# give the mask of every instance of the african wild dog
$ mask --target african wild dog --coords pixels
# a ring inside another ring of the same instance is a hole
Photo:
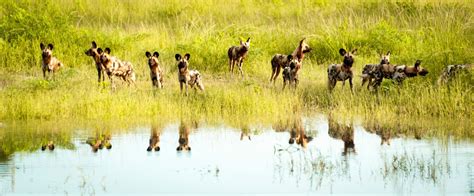
[[[130,85],[131,83],[135,84],[135,79],[136,81],[135,73],[132,64],[129,62],[123,62],[114,56],[111,56],[110,53],[111,52],[110,48],[106,48],[104,51],[100,48],[97,49],[97,50],[100,56],[100,61],[105,71],[109,77],[111,82],[112,90],[116,88],[114,83],[113,76],[115,76],[121,78]]]
[[[163,72],[160,65],[160,62],[158,61],[159,53],[155,51],[153,54],[153,55],[149,52],[147,51],[145,54],[148,59],[148,63],[150,70],[150,74],[153,87],[159,88],[163,88]]]
[[[175,57],[177,62],[178,68],[178,79],[180,83],[180,88],[181,92],[183,91],[183,87],[185,87],[186,96],[187,94],[188,96],[188,85],[192,88],[194,88],[195,84],[201,91],[204,91],[204,87],[202,81],[202,79],[200,73],[196,70],[189,70],[188,65],[189,65],[190,53],[186,53],[183,58],[180,54],[176,54]]]
[[[48,143],[41,146],[41,150],[43,151],[47,149],[51,150],[52,152],[55,148],[55,146],[53,142],[54,141],[49,141]]]
[[[59,69],[60,68],[64,66],[58,59],[52,56],[53,44],[48,44],[48,46],[46,46],[42,43],[40,43],[40,47],[42,51],[42,69],[44,78],[47,79],[46,74],[46,72],[50,73],[52,72],[54,78],[54,73],[58,71]]]
[[[85,54],[92,57],[96,65],[96,67],[98,74],[98,82],[101,82],[101,77],[102,79],[102,83],[105,79],[105,76],[104,69],[100,60],[100,54],[98,53],[98,49],[97,45],[95,41],[92,41],[92,43],[91,48],[85,51]]]
[[[372,85],[373,79],[376,77],[372,74],[375,72],[379,65],[383,65],[386,64],[386,65],[390,64],[390,56],[391,52],[389,50],[386,55],[381,54],[380,63],[378,64],[366,64],[363,69],[361,77],[362,77],[362,88],[368,81],[367,88],[369,91],[370,89],[370,88]]]
[[[232,46],[228,49],[229,67],[230,74],[233,75],[234,67],[237,62],[241,76],[244,77],[242,66],[243,62],[247,55],[249,50],[250,44],[250,36],[245,43],[240,38],[240,46]]]
[[[159,131],[157,126],[153,125],[151,129],[151,135],[149,141],[149,145],[147,149],[147,151],[153,151],[151,150],[160,151],[160,131]]]
[[[464,71],[469,74],[469,70],[471,70],[473,66],[472,64],[459,64],[457,65],[449,65],[443,69],[443,70],[440,76],[437,81],[438,86],[439,85],[443,85],[448,83],[453,79],[457,76],[456,75]]]
[[[376,91],[381,84],[384,78],[388,79],[392,79],[393,81],[399,85],[402,85],[403,81],[408,77],[414,77],[418,75],[423,76],[427,75],[428,74],[428,70],[420,66],[421,62],[420,60],[417,60],[414,66],[399,65],[383,64],[378,65],[376,69],[375,69],[371,72],[368,74],[373,76],[374,80],[372,83],[372,85]]]
[[[290,60],[289,65],[283,69],[282,76],[283,74],[283,88],[284,90],[287,84],[291,86],[293,84],[294,84],[294,88],[296,88],[299,82],[298,76],[299,74],[299,70],[301,69],[302,63],[295,58],[292,58],[292,56],[290,54],[287,58]]]
[[[286,67],[290,66],[290,62],[294,59],[293,58],[297,60],[299,65],[299,69],[294,72],[297,73],[301,68],[304,57],[304,54],[309,52],[312,50],[309,46],[309,45],[305,43],[305,38],[303,38],[299,43],[298,47],[295,49],[291,55],[287,55],[278,54],[274,55],[271,61],[272,67],[272,74],[270,79],[271,80],[269,81],[274,83],[280,72],[283,67],[283,69]]]
[[[248,125],[245,125],[241,127],[241,133],[240,138],[241,142],[244,138],[248,138],[249,141],[251,141],[251,133],[250,129]]]
[[[176,150],[179,151],[190,151],[191,149],[191,147],[189,145],[189,140],[190,128],[188,124],[182,121],[179,127],[179,137],[178,141],[179,145]]]
[[[333,64],[329,65],[327,72],[328,74],[328,86],[330,91],[332,91],[336,85],[337,80],[338,81],[342,81],[342,85],[344,86],[345,84],[345,80],[349,80],[350,88],[352,92],[353,86],[352,79],[353,77],[352,66],[354,62],[354,56],[352,55],[356,54],[357,50],[357,49],[352,50],[352,52],[348,53],[345,49],[341,48],[339,51],[340,55],[344,57],[343,62],[342,64]]]

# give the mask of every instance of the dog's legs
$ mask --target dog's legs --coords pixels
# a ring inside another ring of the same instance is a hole
[[[241,77],[244,78],[244,75],[242,67],[243,63],[243,58],[241,58],[239,62],[239,70],[241,74]]]
[[[275,81],[277,78],[280,72],[281,67],[279,65],[276,69],[276,72],[274,76],[273,83],[275,83]]]
[[[98,73],[98,83],[100,83],[101,79],[101,71],[98,67],[97,69]]]
[[[42,70],[43,72],[44,79],[46,79],[46,70],[44,69]]]
[[[350,77],[349,79],[350,89],[352,93],[353,91],[353,86],[352,77]]]
[[[180,81],[180,88],[181,94],[183,91],[183,83],[184,82]]]
[[[187,97],[188,95],[188,81],[186,81],[185,84],[185,90],[186,92],[185,91]]]
[[[233,62],[232,58],[229,58],[229,72],[232,76],[232,60]]]
[[[231,76],[233,76],[233,74],[234,70],[233,72],[235,65],[236,61],[234,60],[232,60],[231,69]]]

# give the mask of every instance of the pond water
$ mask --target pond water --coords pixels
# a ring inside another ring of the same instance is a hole
[[[51,141],[56,147],[51,151],[47,145],[52,138],[58,138],[39,133],[21,137],[17,130],[6,125],[0,129],[4,153],[0,153],[0,195],[12,193],[17,194],[32,193],[57,194],[80,193],[84,194],[171,193],[215,193],[290,194],[323,193],[345,194],[352,193],[401,194],[472,194],[474,190],[474,146],[473,142],[431,139],[427,140],[413,137],[396,137],[378,132],[373,134],[361,125],[333,124],[326,117],[321,115],[309,118],[303,118],[287,126],[246,126],[242,128],[235,128],[225,125],[190,124],[179,122],[160,126],[156,125],[144,125],[125,131],[108,130],[100,132],[81,129],[77,129],[60,138],[68,142]],[[29,149],[5,152],[9,145],[20,148],[22,144],[41,136],[43,142]],[[151,140],[159,146],[159,151],[147,151]],[[46,145],[43,152],[41,145]]]

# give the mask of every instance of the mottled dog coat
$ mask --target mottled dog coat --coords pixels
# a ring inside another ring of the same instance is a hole
[[[129,85],[133,83],[134,84],[136,79],[134,70],[132,64],[129,62],[123,62],[114,56],[111,56],[110,53],[111,52],[110,48],[106,48],[104,51],[100,48],[99,47],[98,52],[100,55],[100,60],[103,67],[105,71],[108,75],[111,81],[112,90],[116,88],[114,83],[113,76],[119,77],[120,78],[129,84]]]
[[[446,67],[445,67],[437,81],[438,85],[443,85],[449,83],[452,79],[456,77],[456,75],[464,71],[466,71],[468,74],[472,67],[473,67],[472,64],[459,64],[457,65],[449,65]]]
[[[345,81],[345,80],[349,80],[350,88],[352,92],[353,85],[352,80],[353,77],[352,66],[354,62],[354,56],[352,56],[356,53],[357,49],[355,49],[351,52],[350,53],[346,51],[347,50],[341,48],[339,51],[340,55],[344,57],[343,62],[342,64],[333,64],[329,65],[327,72],[328,74],[328,84],[329,90],[333,90],[336,85],[337,80],[338,81],[342,81],[344,87]]]
[[[366,64],[363,69],[361,77],[362,77],[362,86],[364,86],[366,82],[367,84],[367,89],[370,90],[370,88],[373,84],[373,80],[377,77],[373,74],[377,73],[376,71],[380,65],[382,65],[386,64],[386,65],[390,64],[390,51],[388,51],[386,55],[381,55],[380,62],[379,64]]]
[[[242,77],[244,76],[243,73],[242,64],[248,53],[250,45],[250,36],[245,43],[241,39],[240,42],[240,46],[232,46],[228,49],[229,67],[229,71],[233,74],[234,67],[237,62],[237,64]]]
[[[148,63],[150,70],[150,75],[153,87],[159,88],[163,88],[163,72],[161,68],[160,63],[158,59],[159,55],[159,53],[155,51],[153,54],[153,55],[149,52],[147,51],[145,54],[148,59]]]
[[[53,44],[48,44],[48,46],[46,46],[42,43],[40,43],[40,47],[42,51],[42,69],[44,78],[47,79],[46,72],[50,75],[51,71],[54,77],[54,73],[58,71],[60,67],[61,67],[65,66],[56,58],[52,56]]]

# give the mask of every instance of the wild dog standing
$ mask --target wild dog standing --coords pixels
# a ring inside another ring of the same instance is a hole
[[[244,77],[242,66],[244,60],[248,53],[250,45],[250,36],[245,43],[241,39],[240,42],[240,46],[231,46],[228,50],[229,66],[229,70],[231,74],[232,76],[233,74],[235,63],[238,65],[241,76]]]
[[[135,73],[132,64],[129,62],[123,62],[114,56],[111,56],[110,53],[111,52],[110,48],[106,48],[104,51],[100,48],[97,49],[97,50],[100,56],[100,61],[105,71],[109,77],[111,82],[112,90],[116,88],[114,83],[113,76],[115,76],[121,78],[130,85],[131,83],[135,84],[135,79],[136,81]]]
[[[189,140],[190,128],[188,124],[182,121],[179,127],[179,137],[178,141],[179,145],[176,150],[179,151],[190,151],[191,149],[189,145]]]
[[[159,53],[155,51],[153,54],[153,55],[149,52],[147,51],[145,54],[148,59],[148,63],[150,70],[150,74],[152,82],[153,87],[159,88],[163,88],[163,72],[160,65],[159,60],[158,62]]]
[[[178,68],[178,79],[180,83],[180,88],[181,92],[183,91],[183,87],[185,87],[185,90],[187,96],[188,94],[188,85],[192,87],[190,88],[195,88],[195,84],[201,91],[204,91],[204,87],[202,81],[200,73],[196,70],[190,70],[188,69],[190,54],[188,53],[184,55],[184,59],[180,54],[176,54],[175,57],[177,62]]]
[[[386,65],[390,64],[390,56],[391,52],[389,50],[386,55],[381,54],[380,63],[378,64],[366,64],[363,69],[362,74],[362,88],[368,81],[367,88],[369,90],[370,90],[370,86],[372,86],[373,79],[376,77],[372,74],[375,72],[379,65],[382,65],[386,64]]]
[[[147,151],[153,151],[151,150],[160,151],[160,132],[157,126],[153,125],[151,129],[151,135],[149,141],[149,145],[147,149]]]
[[[274,83],[280,72],[282,68],[289,66],[290,62],[295,58],[298,62],[300,64],[300,68],[298,68],[298,70],[301,68],[304,57],[304,54],[309,52],[312,50],[309,46],[309,45],[305,43],[305,38],[303,38],[300,42],[298,46],[293,52],[290,59],[290,55],[285,56],[287,55],[278,54],[274,55],[271,61],[272,67],[272,74],[270,79],[271,80],[269,81]]]
[[[284,90],[287,84],[291,86],[293,84],[294,84],[294,88],[296,88],[299,82],[298,76],[299,74],[299,70],[301,69],[302,63],[296,59],[291,57],[293,56],[291,55],[290,54],[287,58],[290,60],[289,65],[284,68],[283,71],[282,76],[283,74],[283,88]]]
[[[47,71],[50,75],[51,71],[54,77],[54,73],[58,71],[60,67],[61,67],[65,66],[56,58],[52,56],[53,44],[49,43],[47,47],[42,43],[40,43],[40,47],[42,51],[42,69],[44,78],[47,79],[46,74]]]
[[[437,81],[438,86],[439,85],[443,85],[449,83],[452,79],[456,77],[456,75],[464,71],[468,73],[472,68],[473,67],[472,64],[460,64],[456,65],[449,65],[445,67]]]
[[[328,74],[328,86],[330,91],[332,91],[336,85],[337,80],[338,81],[342,81],[343,87],[345,84],[345,80],[349,80],[350,88],[352,92],[353,86],[352,80],[353,78],[352,66],[354,62],[354,56],[352,56],[356,53],[357,49],[355,49],[351,52],[350,53],[345,50],[346,49],[341,48],[339,51],[340,55],[344,57],[343,62],[342,64],[335,64],[329,65],[327,72]]]
[[[407,77],[424,76],[428,74],[428,70],[420,66],[421,62],[420,60],[417,60],[414,65],[415,66],[397,65],[381,64],[376,71],[372,74],[376,77],[373,83],[374,88],[378,89],[377,88],[381,83],[383,79],[384,78],[391,79],[398,84],[401,85],[403,82]]]
[[[96,65],[96,67],[98,74],[98,82],[101,82],[101,78],[102,78],[102,82],[105,81],[105,76],[104,69],[100,60],[100,55],[98,52],[98,50],[97,45],[95,41],[93,41],[90,49],[86,50],[85,53],[87,56],[91,56],[93,59]]]

